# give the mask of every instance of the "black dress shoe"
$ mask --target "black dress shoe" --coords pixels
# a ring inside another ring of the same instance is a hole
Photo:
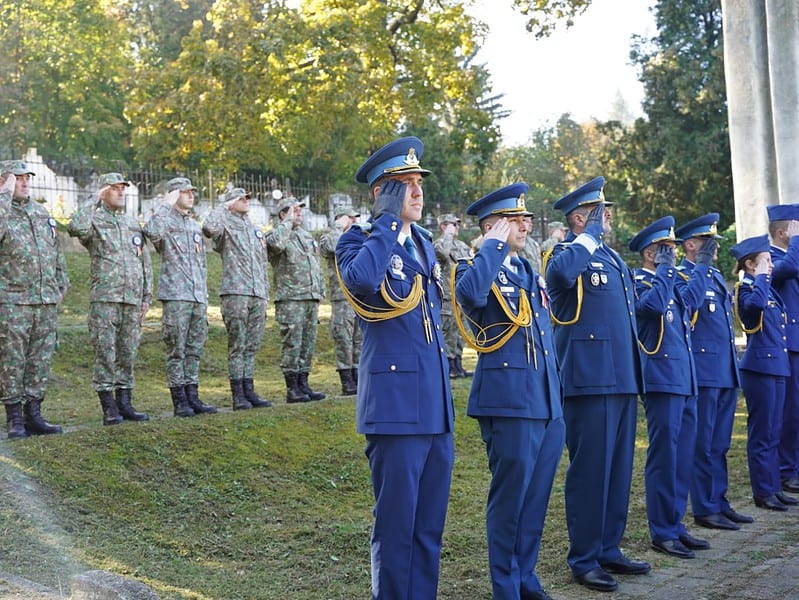
[[[793,477],[782,480],[782,488],[784,491],[797,493],[799,490],[799,477]]]
[[[710,514],[712,515],[696,516],[694,518],[695,524],[706,528],[728,530],[739,530],[740,526],[722,514]]]
[[[546,592],[542,590],[534,591],[526,591],[522,590],[520,597],[520,600],[554,600]]]
[[[722,513],[726,518],[735,523],[745,523],[743,524],[753,523],[754,521],[753,517],[746,515],[740,514],[730,507],[730,508],[723,510]]]
[[[652,542],[652,547],[656,550],[675,557],[686,559],[691,559],[695,557],[694,552],[688,548],[679,540],[665,540],[667,541]]]
[[[788,510],[787,506],[782,503],[774,496],[770,496],[768,497],[754,497],[754,502],[757,507],[777,511],[783,511],[783,512]]]
[[[683,545],[692,550],[705,550],[710,548],[710,543],[707,541],[702,539],[696,538],[689,534],[686,533],[679,536],[679,540]]]
[[[774,493],[778,501],[785,505],[792,506],[790,505],[795,505],[799,504],[799,499],[789,496],[781,492]]]
[[[574,578],[576,582],[588,588],[596,591],[609,592],[615,591],[618,585],[615,579],[602,568],[595,568],[580,575],[575,575]]]
[[[600,565],[607,572],[615,574],[635,575],[646,574],[651,570],[651,565],[647,562],[633,560],[623,555],[618,559],[611,562],[605,562]]]

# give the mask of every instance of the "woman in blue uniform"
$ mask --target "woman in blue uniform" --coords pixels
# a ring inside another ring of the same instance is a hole
[[[747,451],[750,478],[755,506],[769,510],[786,511],[788,506],[799,502],[782,492],[777,449],[782,429],[782,415],[786,391],[786,380],[790,373],[786,336],[786,314],[782,300],[771,287],[772,262],[768,234],[743,240],[729,250],[737,260],[736,272],[744,271],[743,281],[736,285],[735,296],[736,311],[747,337],[747,346],[740,363],[742,386],[748,410],[748,428]]]

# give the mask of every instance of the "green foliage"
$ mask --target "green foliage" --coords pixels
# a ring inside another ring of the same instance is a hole
[[[528,31],[532,32],[538,38],[542,38],[551,34],[561,23],[570,28],[573,23],[574,18],[583,13],[591,3],[591,0],[514,0],[514,4],[522,14],[528,17],[526,26]]]
[[[626,194],[624,205],[630,220],[642,225],[668,213],[674,214],[681,223],[711,211],[720,212],[722,225],[726,226],[734,220],[734,214],[723,61],[721,7],[719,0],[662,0],[657,3],[655,12],[659,33],[653,40],[638,39],[630,56],[640,67],[646,94],[643,106],[648,118],[637,120],[631,129],[625,129],[618,122],[603,125],[613,143],[607,153],[613,160],[608,176],[623,183]]]
[[[131,64],[125,46],[124,24],[113,15],[104,11],[100,3],[83,0],[3,0],[0,4],[0,54],[4,59],[0,68],[3,84],[0,88],[0,148],[19,157],[29,146],[37,147],[42,155],[65,160],[84,160],[99,156],[108,159],[122,159],[129,155],[128,140],[130,125],[124,115],[125,87]]]

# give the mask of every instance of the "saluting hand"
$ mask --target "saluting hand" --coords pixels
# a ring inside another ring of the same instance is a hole
[[[759,259],[754,267],[754,272],[755,276],[764,274],[769,275],[772,271],[773,265],[771,261],[769,253],[762,253]]]
[[[795,235],[799,234],[799,220],[790,220],[785,230],[785,231],[789,239],[793,238]]]
[[[381,186],[373,210],[375,220],[382,214],[387,213],[399,219],[406,192],[406,184],[396,179],[389,179]]]
[[[16,177],[13,173],[6,174],[5,180],[0,188],[0,192],[9,192],[13,193],[14,189],[15,189]]]
[[[710,265],[715,257],[718,246],[718,243],[714,237],[708,237],[699,249],[696,256],[696,263],[701,264]]]
[[[506,217],[503,217],[492,225],[489,225],[487,230],[483,235],[483,244],[492,239],[496,239],[503,242],[506,242],[509,236],[511,229],[510,225]]]
[[[674,267],[676,263],[676,258],[674,250],[674,247],[668,244],[659,244],[654,260],[655,265],[664,265],[668,267]]]
[[[180,196],[180,190],[176,190],[169,191],[165,196],[163,201],[166,206],[174,207],[177,201]]]
[[[588,214],[586,223],[585,232],[589,234],[596,239],[601,241],[605,233],[604,222],[604,216],[605,208],[604,204],[600,203]]]

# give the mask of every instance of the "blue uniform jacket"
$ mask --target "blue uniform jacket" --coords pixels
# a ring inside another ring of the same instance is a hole
[[[774,267],[772,273],[772,286],[782,299],[784,303],[787,316],[787,324],[786,329],[787,333],[788,349],[792,352],[799,352],[799,236],[794,236],[790,241],[787,251],[772,245],[770,252]]]
[[[676,290],[675,283],[679,277],[675,268],[660,265],[655,272],[641,268],[635,270],[636,293],[636,310],[638,337],[645,351],[645,380],[647,392],[659,392],[693,397],[697,392],[696,375],[691,350],[690,316],[693,312]],[[704,281],[696,279],[703,287]]]
[[[634,307],[634,283],[632,273],[617,253],[588,234],[583,233],[555,246],[546,267],[546,282],[553,315],[561,322],[573,320],[578,308],[578,280],[582,284],[583,300],[579,319],[572,325],[554,325],[555,344],[563,378],[564,396],[631,394],[643,393],[642,359],[639,352]]]
[[[755,277],[748,275],[744,276],[737,293],[738,313],[746,330],[757,329],[757,331],[747,335],[747,346],[741,360],[740,368],[758,373],[777,376],[790,376],[790,370],[786,334],[786,316],[782,298],[770,288],[770,276],[762,274]]]
[[[497,350],[479,355],[470,394],[467,414],[472,417],[494,416],[545,419],[562,418],[561,387],[551,328],[547,298],[538,276],[526,259],[522,259],[529,290],[523,289],[523,278],[502,264],[508,253],[508,244],[498,240],[491,240],[483,244],[472,261],[460,260],[456,270],[456,300],[475,325],[485,329],[488,340],[502,333],[509,320],[491,290],[492,284],[496,284],[514,314],[518,314],[520,294],[528,294],[533,315],[531,326],[519,327],[511,338]]]
[[[421,264],[412,258],[397,241],[401,226],[399,220],[388,214],[383,214],[373,222],[370,228],[353,227],[342,235],[336,247],[336,258],[345,287],[360,301],[371,307],[389,308],[380,291],[381,283],[403,298],[408,296],[416,274],[421,274],[424,294],[420,303],[411,311],[403,315],[384,320],[371,322],[360,319],[363,338],[360,362],[357,407],[357,431],[363,434],[435,434],[453,431],[454,412],[449,382],[449,373],[441,324],[442,282],[429,232],[414,225],[412,229],[414,238],[422,251]],[[427,340],[426,329],[431,339]]]
[[[683,298],[692,297],[686,302],[696,311],[692,315],[692,349],[699,387],[724,388],[740,388],[740,380],[732,314],[732,297],[723,275],[717,268],[708,265],[696,264],[684,258],[678,270],[682,277],[675,283]],[[693,295],[696,288],[687,285],[693,273],[697,273],[708,280],[701,299]]]

